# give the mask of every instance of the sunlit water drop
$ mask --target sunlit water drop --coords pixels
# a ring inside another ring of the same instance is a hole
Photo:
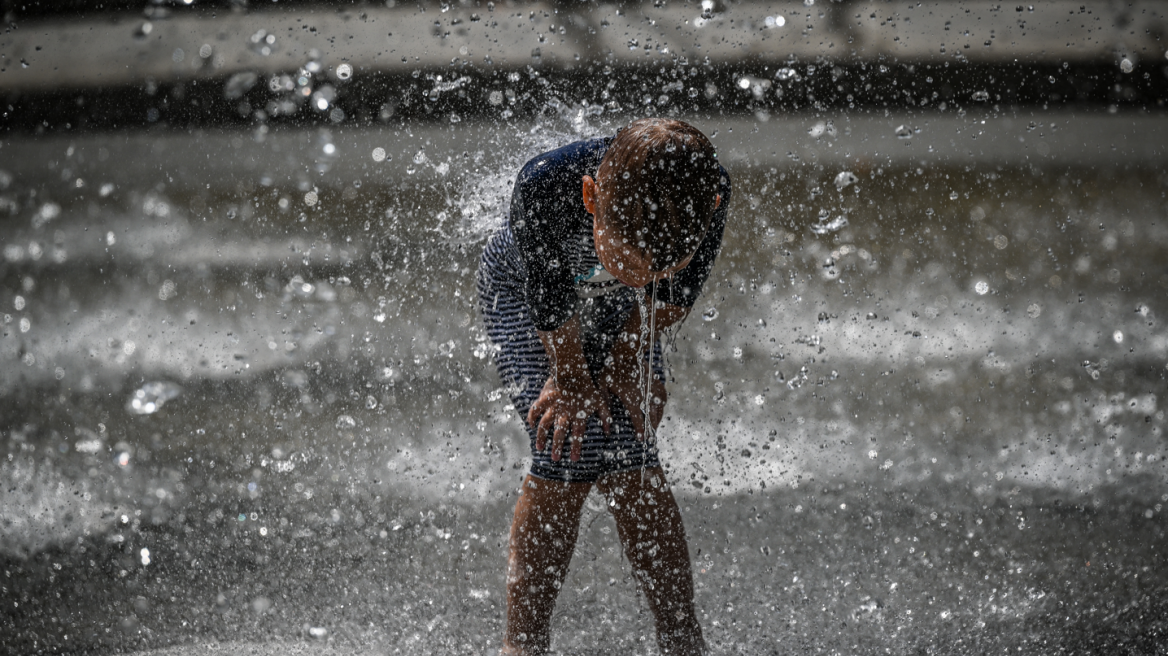
[[[182,387],[169,381],[152,381],[143,385],[134,392],[127,404],[127,410],[133,414],[142,415],[152,414],[160,410],[167,402],[176,398],[182,393]]]
[[[850,171],[841,171],[835,178],[834,182],[837,190],[841,190],[859,181],[859,179],[855,174]]]
[[[848,220],[844,215],[840,215],[828,221],[826,216],[821,216],[816,224],[812,225],[810,229],[814,233],[818,235],[824,235],[838,231],[845,227],[849,224]]]

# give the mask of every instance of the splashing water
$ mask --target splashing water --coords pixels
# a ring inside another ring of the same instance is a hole
[[[446,234],[446,238],[457,243],[479,243],[502,225],[508,212],[508,202],[516,174],[527,161],[536,155],[580,139],[586,139],[606,134],[615,129],[609,122],[601,120],[593,124],[592,119],[603,114],[603,106],[583,104],[575,105],[552,98],[547,104],[554,112],[526,130],[513,126],[493,132],[486,142],[490,149],[467,155],[470,165],[465,169],[455,205],[460,216],[460,223],[456,231]]]
[[[167,402],[176,398],[182,393],[182,389],[179,385],[166,381],[153,381],[145,384],[136,390],[127,403],[127,410],[133,414],[142,415],[149,415],[159,411]]]

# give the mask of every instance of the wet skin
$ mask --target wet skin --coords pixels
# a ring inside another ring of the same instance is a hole
[[[620,472],[601,478],[596,484],[616,522],[620,542],[656,622],[658,644],[663,654],[690,656],[704,654],[704,643],[693,605],[693,583],[687,542],[680,512],[661,468]],[[576,543],[582,506],[594,484],[545,481],[528,475],[524,482],[511,529],[507,584],[508,613],[503,655],[538,655],[547,653],[550,645],[549,627],[557,595],[565,577]]]

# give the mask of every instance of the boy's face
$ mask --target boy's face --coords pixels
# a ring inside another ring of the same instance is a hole
[[[597,219],[594,214],[594,242],[599,261],[606,270],[621,282],[630,287],[639,288],[684,269],[692,258],[692,254],[676,265],[662,271],[652,271],[649,258],[623,241],[611,229],[607,228],[603,220]]]
[[[692,258],[692,254],[673,267],[658,271],[651,269],[651,260],[641,251],[628,244],[618,236],[617,232],[609,227],[604,217],[597,214],[596,202],[597,198],[597,184],[589,175],[582,178],[583,186],[583,199],[586,210],[594,216],[594,243],[599,261],[605,270],[627,286],[638,288],[671,275],[685,268]],[[721,203],[719,195],[714,207]]]

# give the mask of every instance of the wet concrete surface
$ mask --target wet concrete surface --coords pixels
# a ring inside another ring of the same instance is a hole
[[[1,650],[7,653],[269,653],[494,653],[501,630],[505,534],[527,454],[523,434],[492,367],[473,304],[473,274],[482,240],[497,223],[509,173],[530,153],[592,127],[563,121],[514,140],[511,150],[433,151],[412,174],[400,169],[384,181],[339,167],[306,170],[309,184],[240,169],[199,186],[166,180],[181,148],[125,164],[158,172],[103,187],[101,167],[44,175],[62,144],[48,141],[37,165],[14,167],[0,195],[7,211],[0,268],[0,477]],[[1165,176],[1151,159],[1117,162],[950,159],[770,158],[766,142],[739,157],[721,144],[735,183],[727,241],[705,293],[674,342],[672,396],[660,443],[691,539],[699,612],[715,653],[1164,653],[1164,505],[1168,503],[1163,398],[1168,363]],[[588,501],[581,541],[555,620],[557,650],[570,654],[654,653],[651,624],[598,496]],[[900,150],[929,149],[928,131]]]

